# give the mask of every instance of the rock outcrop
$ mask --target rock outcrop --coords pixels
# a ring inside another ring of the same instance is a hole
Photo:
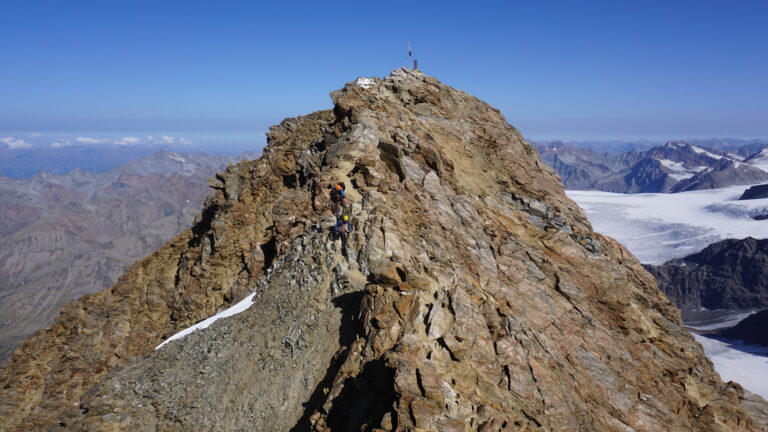
[[[741,240],[729,239],[712,244],[701,251],[683,258],[671,260],[662,265],[656,266],[648,265],[644,266],[658,279],[659,288],[684,312],[704,308],[712,310],[754,310],[768,307],[768,240],[759,240],[749,237]]]
[[[754,344],[768,347],[768,332],[765,330],[768,329],[768,310],[764,310],[749,316],[740,322],[734,327],[721,331],[720,335],[729,339],[742,341],[748,344]]]
[[[739,200],[744,200],[761,199],[768,198],[768,184],[764,184],[762,185],[758,185],[752,186],[745,190],[745,192],[740,196]]]
[[[285,121],[270,130],[263,158],[229,168],[211,181],[215,191],[194,228],[131,268],[113,288],[71,304],[52,327],[29,338],[0,373],[0,414],[6,430],[141,431],[432,430],[449,431],[587,430],[591,431],[766,430],[766,402],[750,397],[738,384],[721,382],[700,347],[680,325],[679,315],[634,257],[616,242],[593,232],[580,208],[566,197],[556,176],[497,110],[416,71],[398,70],[385,79],[361,79],[332,94],[335,109]],[[345,250],[329,236],[333,221],[324,185],[345,181],[354,228]],[[165,338],[251,293],[255,304],[246,310],[153,350]]]

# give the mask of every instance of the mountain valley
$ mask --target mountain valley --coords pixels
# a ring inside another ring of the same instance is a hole
[[[13,179],[0,176],[0,198],[2,202],[0,225],[0,361],[6,358],[12,349],[29,334],[50,324],[65,303],[110,286],[127,267],[159,247],[166,241],[189,226],[209,191],[208,178],[230,163],[255,154],[238,156],[197,154],[189,155],[161,151],[133,161],[116,169],[100,173],[75,170],[63,175],[39,174],[29,179]]]

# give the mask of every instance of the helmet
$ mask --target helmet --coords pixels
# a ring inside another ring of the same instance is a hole
[[[349,216],[348,215],[344,215],[343,217],[343,221],[346,222],[350,221],[349,220]]]
[[[335,187],[336,190],[339,191],[342,189],[340,185],[338,183]]]

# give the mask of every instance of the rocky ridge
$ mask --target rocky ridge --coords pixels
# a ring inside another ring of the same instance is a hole
[[[593,232],[581,210],[566,196],[558,179],[499,112],[477,99],[415,71],[397,70],[385,79],[359,80],[332,94],[335,109],[288,120],[271,129],[263,158],[228,168],[210,183],[216,189],[194,227],[130,269],[112,288],[70,304],[51,327],[30,337],[0,372],[0,413],[5,429],[178,431],[195,430],[434,430],[749,431],[766,430],[766,405],[733,383],[722,384],[697,343],[681,326],[678,313],[635,259],[616,242]],[[328,237],[333,221],[324,185],[345,180],[355,225],[346,251]],[[246,296],[255,293],[251,308],[153,351],[163,339]]]
[[[645,265],[646,269],[658,279],[659,287],[683,312],[701,309],[738,311],[768,308],[768,240],[760,240],[749,237],[741,240],[729,239],[712,244],[701,251],[683,258],[671,260],[660,266]]]

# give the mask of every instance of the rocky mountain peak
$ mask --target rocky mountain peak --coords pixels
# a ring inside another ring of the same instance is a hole
[[[764,401],[755,401],[736,384],[722,384],[697,343],[681,326],[678,313],[635,259],[616,242],[593,232],[579,207],[565,196],[561,182],[497,109],[419,72],[401,69],[384,78],[361,78],[332,93],[333,109],[287,120],[270,129],[262,158],[227,168],[209,181],[214,190],[193,227],[132,268],[112,288],[70,304],[53,326],[30,337],[0,372],[0,414],[7,429],[39,428],[70,430],[477,430],[481,431],[518,430],[765,430]],[[333,238],[335,218],[326,185],[344,181],[353,230],[345,244]],[[237,313],[155,349],[161,341],[245,298]]]

